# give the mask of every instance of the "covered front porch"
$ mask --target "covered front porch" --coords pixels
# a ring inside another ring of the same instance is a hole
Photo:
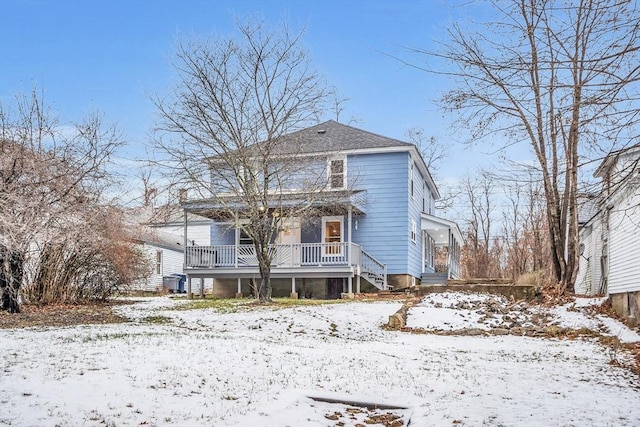
[[[342,242],[340,243],[300,243],[276,244],[270,245],[268,250],[272,251],[271,278],[291,280],[291,293],[296,294],[296,279],[311,278],[344,278],[348,282],[346,293],[360,293],[363,279],[379,289],[387,289],[387,276],[386,267],[355,243]],[[241,279],[255,279],[260,277],[256,253],[254,245],[215,245],[211,246],[188,246],[185,255],[185,272],[189,278],[214,278],[237,279],[238,293],[241,293]]]
[[[461,246],[463,241],[461,233],[456,223],[448,220],[431,215],[423,213],[421,217],[421,227],[423,242],[423,253],[422,280],[423,284],[435,284],[448,279],[460,279],[460,262]]]
[[[271,263],[271,279],[291,280],[291,294],[296,295],[296,281],[303,279],[344,279],[346,293],[361,292],[362,279],[379,290],[387,290],[387,266],[377,260],[352,240],[354,219],[365,212],[350,202],[317,207],[308,217],[282,216],[283,209],[264,208],[264,216],[278,223],[267,249]],[[214,204],[201,201],[185,205],[185,246],[184,271],[188,278],[187,291],[192,278],[204,278],[223,279],[227,282],[231,279],[237,280],[237,294],[241,294],[242,279],[260,279],[259,265],[255,246],[250,238],[242,231],[242,218],[223,218]],[[211,246],[196,246],[188,237],[188,219],[190,213],[214,219]]]

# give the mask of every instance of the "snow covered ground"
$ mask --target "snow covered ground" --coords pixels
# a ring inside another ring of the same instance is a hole
[[[212,309],[176,311],[171,308],[185,302],[166,298],[151,298],[118,309],[133,321],[124,324],[0,330],[0,425],[23,426],[132,426],[136,425],[181,426],[351,426],[387,414],[416,426],[640,426],[640,380],[628,371],[608,364],[613,357],[623,357],[593,340],[562,340],[510,336],[447,336],[386,331],[379,326],[402,305],[397,302],[358,302],[279,309],[263,308],[220,313]],[[411,326],[432,329],[486,328],[495,321],[495,328],[508,322],[528,323],[535,313],[512,320],[517,314],[508,312],[484,319],[471,309],[475,296],[452,294],[429,297],[408,312]],[[630,342],[640,337],[617,322],[581,314],[581,303],[556,309],[548,317],[555,323],[602,328]],[[367,409],[358,403],[382,403],[383,409]]]

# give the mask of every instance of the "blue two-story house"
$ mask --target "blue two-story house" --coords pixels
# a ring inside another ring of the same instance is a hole
[[[447,278],[459,278],[462,236],[456,223],[435,216],[435,203],[440,195],[423,159],[415,145],[379,135],[332,121],[328,121],[285,136],[295,142],[300,160],[306,155],[314,169],[321,167],[328,193],[314,202],[318,204],[313,216],[292,217],[282,220],[273,241],[274,258],[270,268],[274,296],[296,296],[310,298],[338,298],[342,293],[364,292],[408,287],[422,283],[444,283]],[[211,246],[190,245],[185,220],[185,272],[189,279],[214,278],[213,293],[218,296],[250,295],[252,283],[260,279],[254,245],[242,230],[220,214],[218,203],[213,200],[191,200],[183,204],[186,213],[212,218]],[[280,200],[297,198],[296,191],[279,188]]]

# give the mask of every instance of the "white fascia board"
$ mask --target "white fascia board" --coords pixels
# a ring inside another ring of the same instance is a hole
[[[436,225],[444,227],[442,228],[447,228],[453,233],[455,238],[462,244],[464,243],[464,239],[457,223],[443,218],[437,217],[433,215],[422,213],[421,216],[421,229],[428,229],[430,225]]]

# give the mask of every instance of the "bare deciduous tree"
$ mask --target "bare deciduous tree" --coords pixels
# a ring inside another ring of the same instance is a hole
[[[425,162],[432,177],[438,184],[441,196],[436,202],[436,208],[441,212],[445,212],[453,207],[456,199],[460,196],[460,192],[442,182],[439,168],[448,155],[445,145],[433,136],[427,138],[424,129],[419,127],[409,128],[406,134],[407,139],[417,147]]]
[[[463,266],[463,274],[467,277],[501,277],[498,258],[492,255],[492,228],[494,211],[493,200],[493,194],[495,190],[495,184],[491,175],[483,171],[477,179],[473,180],[468,176],[464,184],[466,197],[470,206],[470,216],[467,227],[467,238],[463,248],[464,257]]]
[[[291,34],[287,29],[272,32],[258,24],[240,23],[238,38],[188,41],[178,43],[176,67],[179,81],[168,98],[153,98],[161,118],[156,135],[156,146],[164,155],[174,177],[173,185],[188,189],[198,197],[206,199],[216,208],[217,215],[243,231],[254,243],[262,282],[257,286],[260,302],[271,298],[270,271],[274,253],[270,248],[279,226],[286,218],[304,216],[313,206],[313,198],[319,198],[328,184],[324,161],[321,175],[301,166],[296,142],[289,139],[285,142],[282,137],[313,122],[327,100],[327,91],[323,81],[312,68],[307,53],[301,47],[302,33]],[[307,194],[303,199],[291,197],[283,188],[290,188],[294,178],[299,192]]]
[[[637,1],[581,0],[562,1],[550,0],[492,0],[491,5],[498,18],[474,31],[468,26],[455,25],[449,30],[450,40],[439,53],[416,50],[433,60],[444,59],[456,67],[443,73],[452,75],[456,80],[458,88],[447,93],[443,100],[446,107],[460,114],[461,123],[469,129],[473,140],[484,140],[487,136],[499,134],[507,138],[506,145],[527,142],[534,152],[541,172],[554,276],[562,289],[573,292],[578,263],[578,225],[576,200],[578,189],[578,169],[581,157],[589,154],[592,148],[608,151],[607,145],[626,146],[631,138],[636,137],[640,115],[638,86],[640,81],[640,14]]]
[[[100,231],[108,226],[105,219],[101,196],[109,182],[106,166],[111,156],[122,143],[115,128],[104,128],[100,115],[95,115],[71,127],[62,127],[46,107],[42,95],[35,91],[29,96],[17,96],[14,103],[0,105],[0,246],[0,284],[2,288],[3,309],[18,313],[20,292],[32,302],[44,303],[58,301],[60,297],[66,301],[75,300],[81,288],[81,297],[88,297],[90,286],[102,287],[114,281],[120,283],[119,278],[97,270],[100,266],[115,270],[114,264],[106,261],[109,255],[104,249],[114,241]],[[115,240],[118,245],[127,241],[125,237]],[[121,225],[111,223],[112,228],[122,229]],[[100,298],[108,294],[99,290]]]

